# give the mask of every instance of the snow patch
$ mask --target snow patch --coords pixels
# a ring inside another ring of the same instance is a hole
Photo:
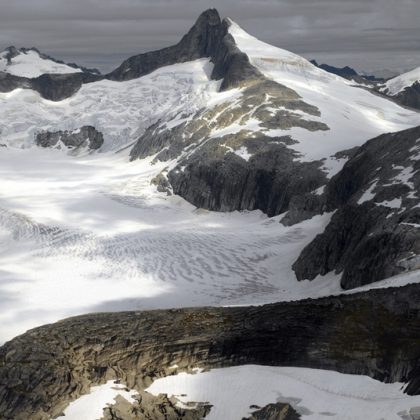
[[[136,401],[133,397],[139,394],[133,390],[128,390],[123,385],[114,383],[114,381],[110,380],[106,384],[92,387],[89,394],[84,395],[72,402],[70,404],[64,411],[64,420],[96,420],[103,417],[103,409],[110,405],[115,404],[115,399],[118,395],[122,397],[132,404]]]
[[[370,201],[374,198],[376,194],[374,193],[373,192],[377,186],[378,180],[375,180],[370,186],[362,195],[357,202],[359,205],[364,203],[365,202]]]
[[[206,420],[235,420],[250,416],[252,412],[251,405],[265,406],[277,402],[289,403],[304,419],[335,419],[339,420],[374,419],[401,420],[401,413],[407,414],[415,407],[420,406],[420,396],[409,396],[403,393],[403,383],[382,383],[366,376],[344,374],[332,371],[292,367],[278,367],[246,365],[236,367],[217,369],[194,374],[181,373],[156,380],[146,391],[154,395],[165,394],[176,397],[184,407],[187,402],[208,402],[213,406]]]

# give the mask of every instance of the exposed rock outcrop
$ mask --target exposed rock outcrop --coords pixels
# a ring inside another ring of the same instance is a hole
[[[135,399],[138,401],[135,405],[130,403],[122,397],[116,397],[116,403],[109,407],[105,408],[104,415],[101,420],[157,420],[161,419],[168,420],[194,420],[203,419],[211,410],[211,405],[199,403],[193,404],[188,408],[181,408],[177,406],[177,400],[173,397],[170,398],[161,394],[156,396],[144,391],[139,391],[139,395]]]
[[[253,307],[205,308],[93,314],[72,318],[53,324],[34,329],[12,340],[0,348],[0,416],[5,419],[45,419],[59,415],[70,401],[89,391],[90,386],[118,378],[131,389],[143,390],[154,379],[175,372],[170,367],[177,363],[179,372],[196,367],[209,368],[247,364],[260,364],[331,369],[346,373],[365,374],[386,382],[396,381],[409,382],[407,390],[410,394],[420,394],[419,368],[420,354],[420,285],[412,285],[393,289],[379,289],[357,294]]]
[[[97,150],[103,145],[103,135],[92,126],[84,126],[76,130],[70,131],[59,131],[53,132],[45,131],[37,134],[35,141],[38,146],[45,147],[59,147],[64,146],[70,149],[74,149],[78,150],[83,148],[91,150]]]
[[[219,104],[212,108],[200,111],[173,128],[168,128],[160,121],[149,127],[139,139],[131,152],[131,159],[142,158],[156,154],[156,159],[164,161],[178,158],[178,164],[166,175],[174,192],[198,207],[219,211],[248,210],[260,209],[271,216],[287,210],[290,200],[315,189],[326,182],[325,174],[320,168],[323,164],[319,161],[302,163],[296,160],[298,154],[287,147],[294,142],[289,136],[273,137],[264,134],[266,130],[300,127],[310,131],[329,130],[327,125],[314,119],[321,114],[316,107],[307,103],[293,90],[271,80],[263,79],[251,83],[242,90],[238,98]],[[259,121],[258,130],[248,130],[245,125],[251,121]],[[232,133],[223,135],[223,130]],[[236,127],[245,127],[238,131]]]
[[[397,102],[403,105],[418,109],[420,109],[420,82],[415,82],[414,84],[406,88],[393,97]]]
[[[200,58],[209,57],[215,65],[211,77],[216,80],[223,79],[222,90],[237,86],[242,82],[263,78],[262,74],[250,63],[247,55],[240,51],[236,46],[232,36],[228,34],[229,20],[221,20],[216,9],[209,9],[201,14],[194,25],[178,44],[163,49],[134,56],[123,62],[121,66],[106,76],[110,80],[122,81],[140,77],[153,71],[160,67],[195,60]]]
[[[243,418],[242,420],[298,420],[302,417],[288,404],[280,403],[273,403],[265,406],[265,407],[255,410],[251,416],[247,418]]]
[[[408,270],[420,268],[420,210],[419,206],[420,176],[420,127],[395,133],[382,135],[369,141],[348,161],[344,167],[327,185],[324,195],[312,204],[328,211],[336,211],[324,232],[316,237],[303,251],[293,266],[298,279],[313,279],[319,274],[323,275],[331,271],[342,272],[341,286],[347,289],[374,282]]]

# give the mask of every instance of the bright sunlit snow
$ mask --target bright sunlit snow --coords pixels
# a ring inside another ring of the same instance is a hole
[[[150,180],[165,164],[150,165],[148,160],[129,163],[126,155],[99,154],[77,159],[55,150],[33,148],[24,150],[0,149],[0,261],[2,273],[0,280],[0,342],[9,339],[29,328],[76,314],[98,311],[161,308],[185,306],[260,303],[323,295],[340,291],[338,276],[331,276],[310,282],[297,282],[291,266],[303,247],[324,229],[330,218],[328,214],[292,227],[281,226],[278,217],[270,219],[258,211],[252,212],[215,213],[196,209],[179,197],[157,193]]]
[[[64,420],[97,420],[103,417],[103,409],[109,404],[111,405],[115,403],[115,398],[120,395],[130,403],[134,403],[136,399],[132,398],[138,393],[136,391],[126,390],[125,386],[119,384],[115,384],[114,381],[110,380],[106,384],[98,386],[92,387],[89,394],[84,395],[71,403],[64,411]]]
[[[402,74],[389,80],[383,85],[382,90],[387,90],[387,93],[391,95],[396,95],[407,87],[411,86],[416,82],[420,82],[420,66],[410,71]]]
[[[338,372],[304,368],[247,365],[200,372],[195,374],[181,373],[156,380],[147,390],[154,395],[163,394],[174,395],[181,403],[194,402],[207,402],[214,405],[206,419],[213,420],[239,420],[252,414],[251,405],[263,406],[278,402],[289,403],[304,419],[319,420],[323,419],[350,420],[360,419],[379,420],[397,420],[413,418],[409,415],[420,412],[420,396],[409,396],[403,393],[403,384],[399,383],[386,384],[365,376],[342,374]]]
[[[377,96],[361,88],[352,86],[352,82],[327,72],[315,66],[305,59],[288,51],[275,47],[258,40],[244,31],[235,23],[231,21],[229,31],[234,38],[239,48],[248,55],[252,63],[266,76],[294,90],[308,103],[317,107],[321,112],[321,117],[310,117],[325,123],[329,126],[331,130],[311,132],[299,127],[288,130],[271,130],[268,134],[273,136],[289,134],[299,143],[289,146],[302,154],[302,160],[314,160],[328,157],[339,151],[359,146],[369,139],[386,132],[392,132],[415,126],[420,124],[420,113],[402,108],[388,99]],[[336,174],[337,169],[336,161],[332,169]],[[327,159],[326,170],[331,165]],[[346,162],[342,160],[341,167]]]
[[[92,125],[103,134],[105,143],[101,150],[119,149],[137,140],[147,127],[161,119],[165,121],[178,118],[185,112],[192,113],[209,104],[212,98],[225,98],[232,94],[217,94],[220,82],[208,80],[212,65],[207,58],[195,61],[163,67],[144,77],[124,82],[105,80],[83,85],[79,91],[70,98],[57,102],[44,99],[35,91],[18,89],[8,93],[0,93],[0,142],[16,147],[28,147],[34,145],[34,134],[43,130],[73,130],[85,125]]]
[[[0,52],[0,71],[6,72],[18,76],[30,78],[34,78],[46,73],[53,74],[76,73],[81,72],[81,69],[71,67],[65,64],[59,63],[49,59],[41,57],[37,51],[33,50],[24,51],[20,51],[20,54],[12,58],[10,65],[5,57],[7,51]]]

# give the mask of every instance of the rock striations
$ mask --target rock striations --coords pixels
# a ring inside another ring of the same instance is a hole
[[[88,392],[91,386],[112,379],[119,379],[129,387],[142,391],[153,379],[175,372],[169,368],[176,364],[178,371],[189,370],[196,367],[209,368],[248,364],[260,364],[280,366],[295,366],[330,369],[346,373],[363,374],[386,382],[399,381],[408,383],[406,390],[409,394],[419,394],[420,326],[420,288],[416,285],[393,289],[382,289],[351,295],[254,307],[180,309],[165,311],[133,312],[93,314],[69,319],[35,329],[10,341],[0,348],[0,412],[3,419],[26,420],[39,420],[59,416],[69,402]]]
[[[311,207],[313,211],[335,211],[331,221],[323,233],[317,236],[303,251],[293,267],[298,279],[313,279],[318,275],[324,275],[331,271],[342,272],[341,284],[344,289],[349,289],[384,279],[408,270],[420,269],[420,211],[418,194],[420,190],[420,126],[400,132],[382,135],[369,141],[358,150],[339,173],[329,182],[322,197],[314,195],[304,203],[300,203],[302,212]]]

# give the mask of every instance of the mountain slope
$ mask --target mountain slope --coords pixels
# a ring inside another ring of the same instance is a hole
[[[342,272],[341,283],[343,288],[348,289],[377,281],[410,270],[414,271],[420,269],[420,202],[418,194],[420,187],[420,126],[397,133],[381,135],[361,146],[340,172],[328,183],[324,196],[316,196],[306,200],[315,208],[336,211],[324,232],[316,237],[304,250],[293,266],[298,279],[313,279],[319,274],[324,275],[331,271]]]
[[[260,209],[272,215],[286,211],[293,196],[314,190],[326,183],[326,178],[338,172],[346,160],[345,153],[337,157],[336,153],[362,145],[367,140],[383,132],[395,131],[419,124],[420,114],[406,110],[386,99],[354,86],[348,81],[319,69],[301,57],[259,41],[246,33],[232,21],[226,20],[229,34],[233,38],[238,49],[247,54],[251,64],[263,75],[263,79],[250,82],[230,98],[226,99],[212,110],[208,108],[170,128],[162,121],[150,127],[139,139],[131,154],[132,158],[143,157],[158,153],[156,159],[170,161],[177,158],[177,166],[170,165],[166,175],[175,193],[182,196],[195,205],[213,210],[246,210]]]
[[[408,87],[412,86],[415,82],[420,82],[420,67],[419,67],[390,79],[382,86],[381,90],[386,91],[386,93],[393,96],[398,94]]]
[[[1,149],[0,218],[0,244],[10,280],[3,294],[8,299],[1,315],[3,323],[2,337],[10,337],[41,322],[28,315],[15,316],[21,305],[42,314],[42,322],[50,322],[65,316],[108,308],[160,308],[169,306],[259,303],[336,294],[348,289],[402,272],[398,258],[418,248],[413,227],[398,226],[398,215],[372,202],[364,207],[378,223],[359,237],[369,245],[369,235],[384,227],[401,231],[396,245],[383,248],[396,254],[386,264],[377,264],[378,275],[354,264],[357,275],[350,279],[351,254],[359,226],[341,242],[340,230],[345,202],[328,201],[323,194],[333,183],[334,174],[345,181],[342,169],[366,141],[385,132],[392,132],[420,125],[420,114],[401,107],[392,101],[356,87],[352,83],[316,67],[303,58],[255,39],[230,20],[221,20],[216,11],[210,10],[201,15],[191,30],[176,46],[130,58],[111,75],[72,74],[44,75],[31,80],[7,74],[5,80],[24,84],[0,95],[0,143],[5,147]],[[415,258],[405,267],[413,272],[381,282],[380,286],[416,281]],[[413,191],[394,189],[401,195],[387,196],[377,203],[400,201],[414,208],[417,199],[408,197]],[[391,162],[379,153],[382,144],[378,141],[373,168],[392,164],[412,167],[410,159]],[[91,293],[92,283],[85,278],[99,278],[103,293]],[[213,214],[204,210],[228,211],[249,210],[254,213]],[[74,160],[72,148],[82,144],[83,152]],[[373,246],[361,260],[372,264]],[[67,284],[67,295],[73,299],[62,299],[62,285]],[[361,195],[370,186],[362,183],[356,195]],[[384,174],[384,182],[399,174]],[[312,243],[318,233],[324,239]],[[311,252],[302,252],[311,242]],[[84,299],[76,299],[82,289]],[[61,150],[49,150],[36,144]]]
[[[97,69],[88,69],[78,66],[75,64],[68,64],[41,53],[41,52],[34,48],[22,48],[18,49],[12,46],[7,48],[2,52],[0,54],[0,72],[5,72],[15,76],[30,78],[35,78],[45,74],[63,74],[84,72],[100,74]]]
[[[420,67],[417,68],[389,80],[384,84],[379,87],[380,91],[390,96],[399,103],[406,106],[418,109],[420,109]]]

